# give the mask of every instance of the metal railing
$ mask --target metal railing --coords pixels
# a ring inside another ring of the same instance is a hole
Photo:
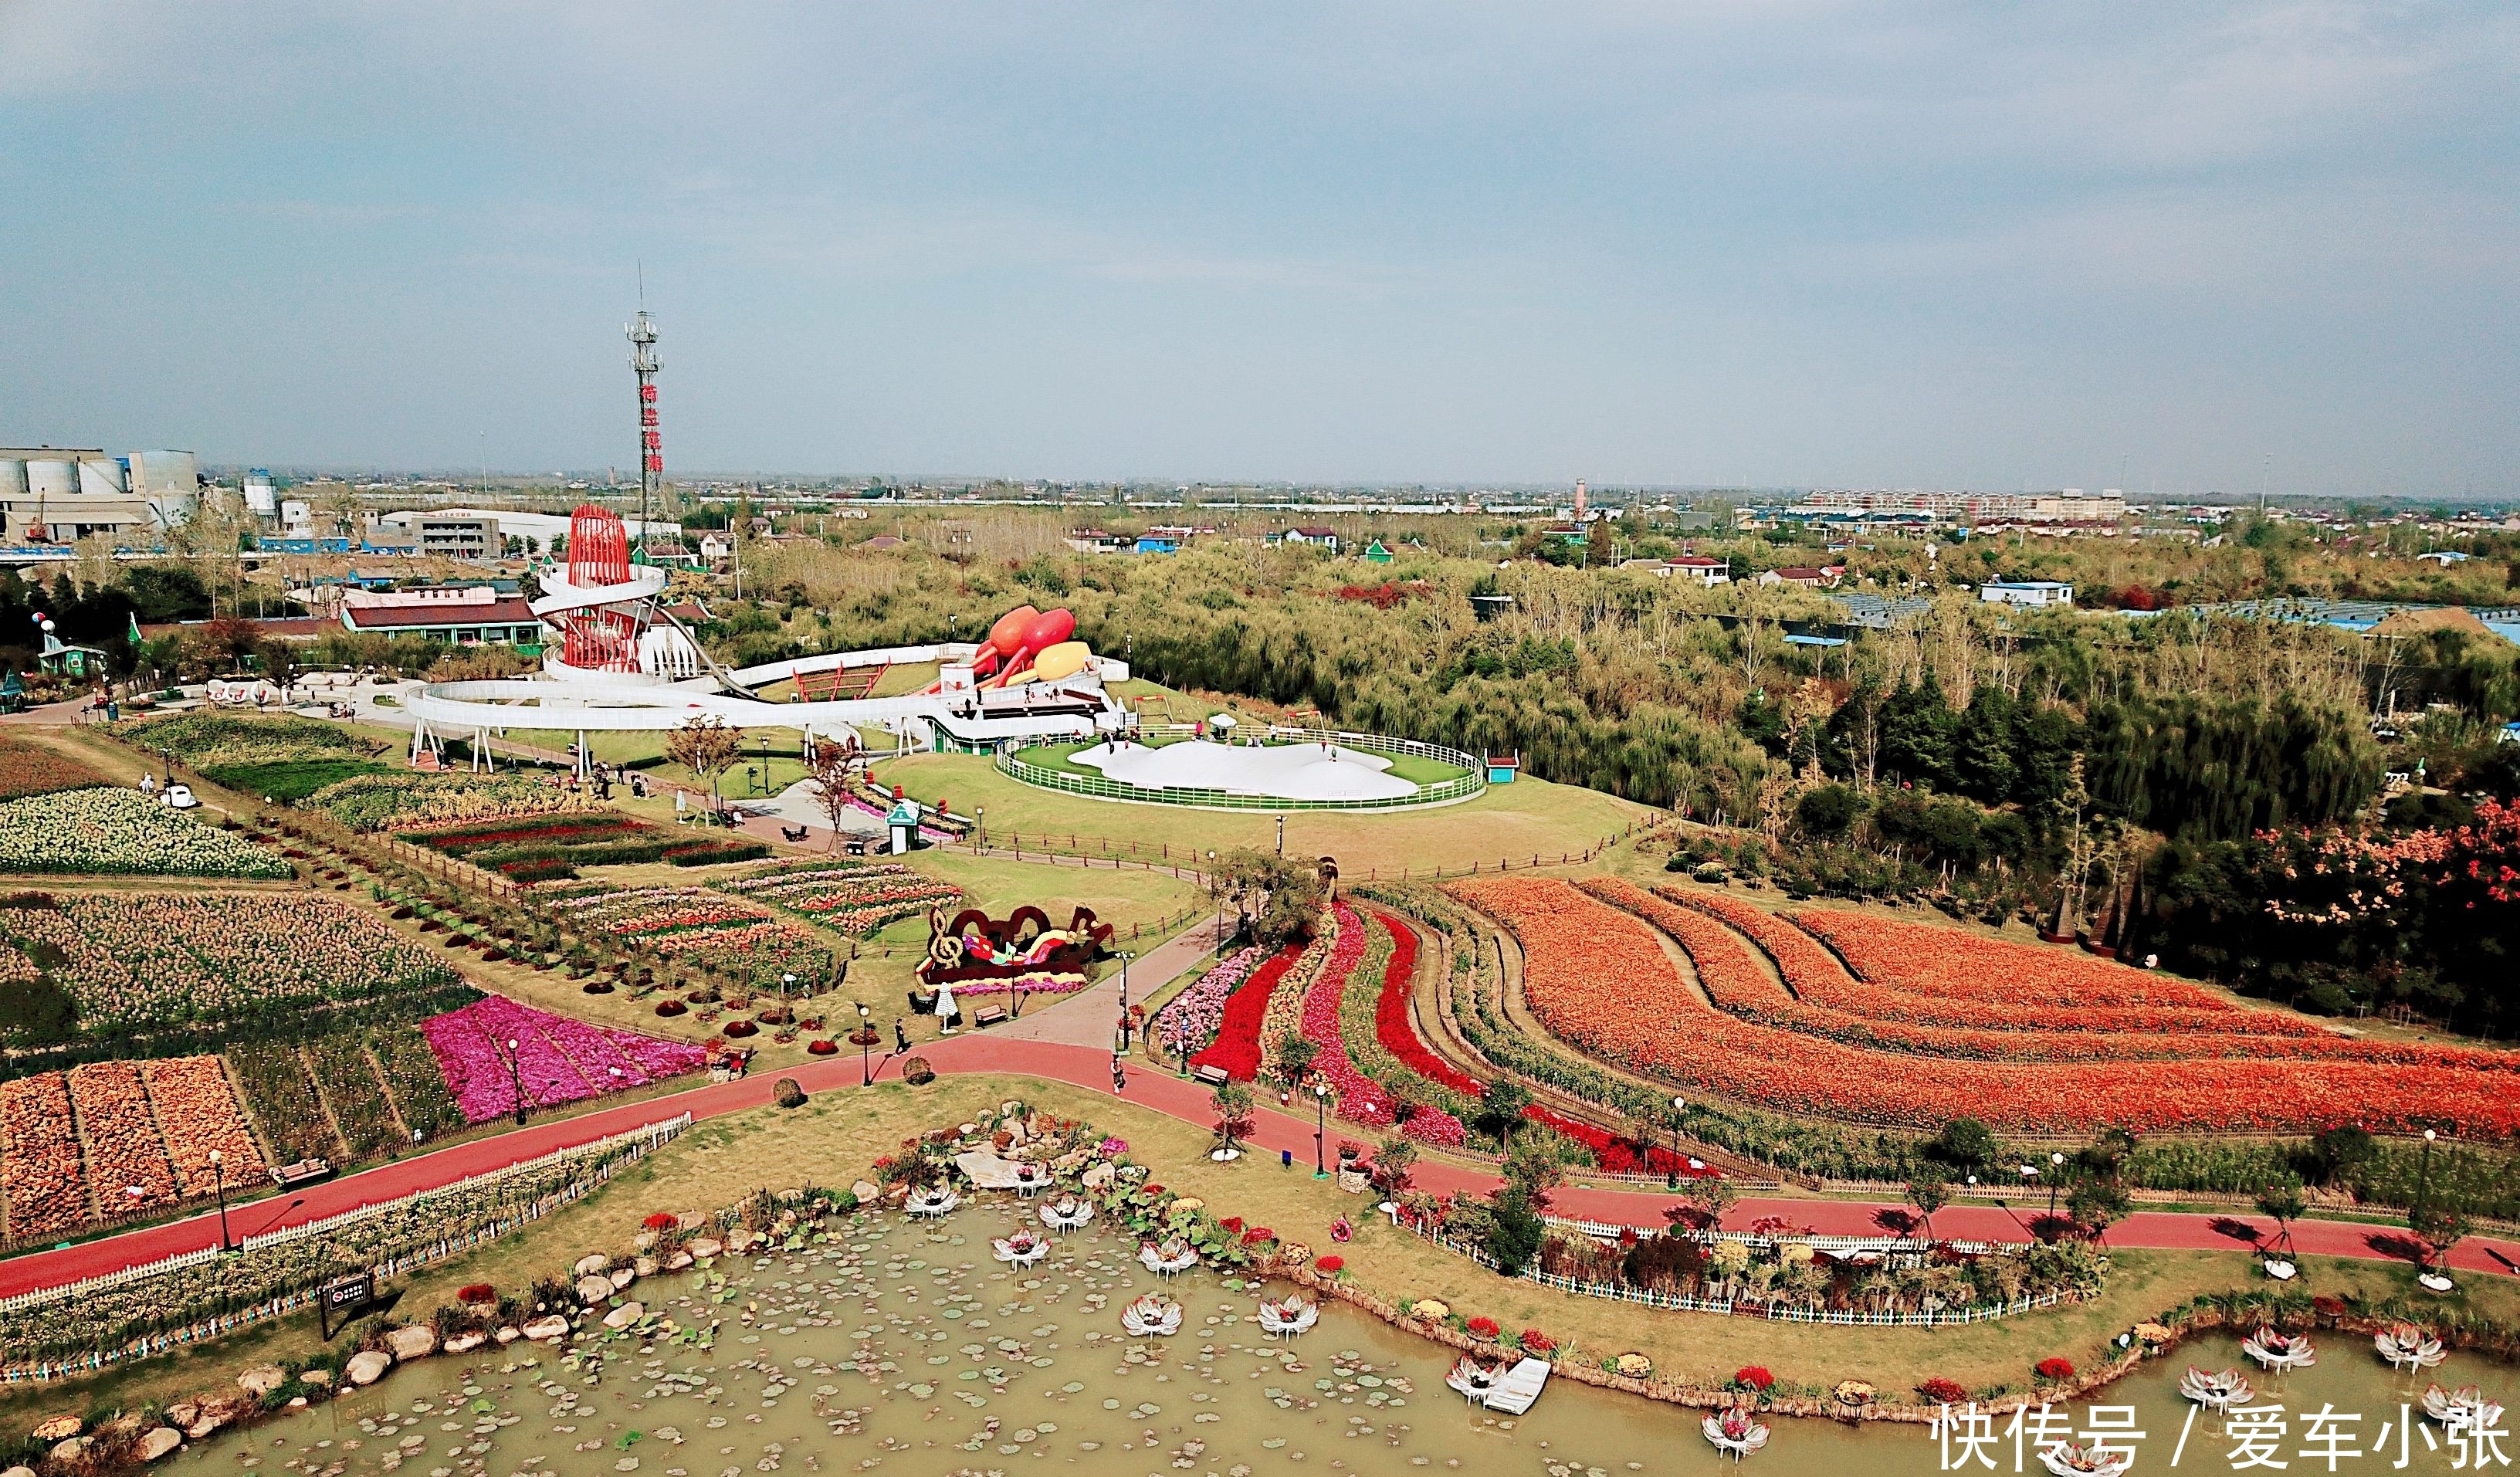
[[[1107,800],[1218,810],[1272,812],[1344,812],[1389,810],[1441,805],[1473,798],[1488,787],[1484,762],[1472,754],[1433,744],[1376,735],[1272,726],[1267,737],[1293,742],[1333,742],[1354,749],[1432,759],[1463,770],[1462,774],[1401,796],[1340,800],[1311,800],[1240,793],[1208,786],[1167,786],[1151,789],[1104,778],[1053,769],[1021,758],[1011,748],[1001,747],[995,755],[995,768],[1012,779],[1039,787]]]

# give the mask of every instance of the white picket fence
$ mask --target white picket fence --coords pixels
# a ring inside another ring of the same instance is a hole
[[[246,1237],[239,1245],[249,1252],[333,1233],[419,1201],[540,1172],[558,1164],[591,1158],[606,1160],[593,1173],[504,1216],[386,1257],[370,1269],[381,1278],[438,1261],[512,1231],[576,1200],[689,1128],[694,1120],[687,1114],[516,1163],[505,1168],[277,1231]],[[119,1348],[0,1367],[0,1384],[38,1382],[71,1376],[221,1335],[243,1325],[287,1313],[313,1301],[315,1287],[285,1292],[246,1309],[200,1320],[184,1328],[148,1335]],[[0,1315],[17,1313],[216,1262],[228,1254],[213,1246],[0,1300]]]

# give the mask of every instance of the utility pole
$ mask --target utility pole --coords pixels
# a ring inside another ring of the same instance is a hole
[[[652,495],[660,490],[662,466],[660,422],[654,379],[662,364],[656,350],[658,336],[652,318],[644,306],[644,283],[642,279],[641,305],[632,324],[625,326],[625,336],[632,346],[630,363],[638,383],[639,426],[640,504],[637,546],[643,557]]]

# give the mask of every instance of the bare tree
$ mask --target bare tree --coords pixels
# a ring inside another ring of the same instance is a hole
[[[832,835],[829,849],[836,849],[842,822],[852,809],[852,786],[863,760],[863,753],[853,738],[847,744],[827,738],[810,744],[807,755],[808,775],[815,783],[817,801],[831,824]]]
[[[741,757],[740,736],[715,714],[698,715],[667,733],[665,750],[667,758],[688,768],[709,782],[713,810],[719,805],[718,777]]]

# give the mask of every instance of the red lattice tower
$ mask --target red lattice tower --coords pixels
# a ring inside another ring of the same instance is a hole
[[[563,635],[562,658],[569,666],[584,670],[637,673],[640,669],[640,641],[647,623],[635,603],[577,609],[557,615]],[[568,581],[580,590],[622,585],[630,579],[628,541],[624,523],[617,514],[594,505],[581,505],[573,512],[568,544]]]

